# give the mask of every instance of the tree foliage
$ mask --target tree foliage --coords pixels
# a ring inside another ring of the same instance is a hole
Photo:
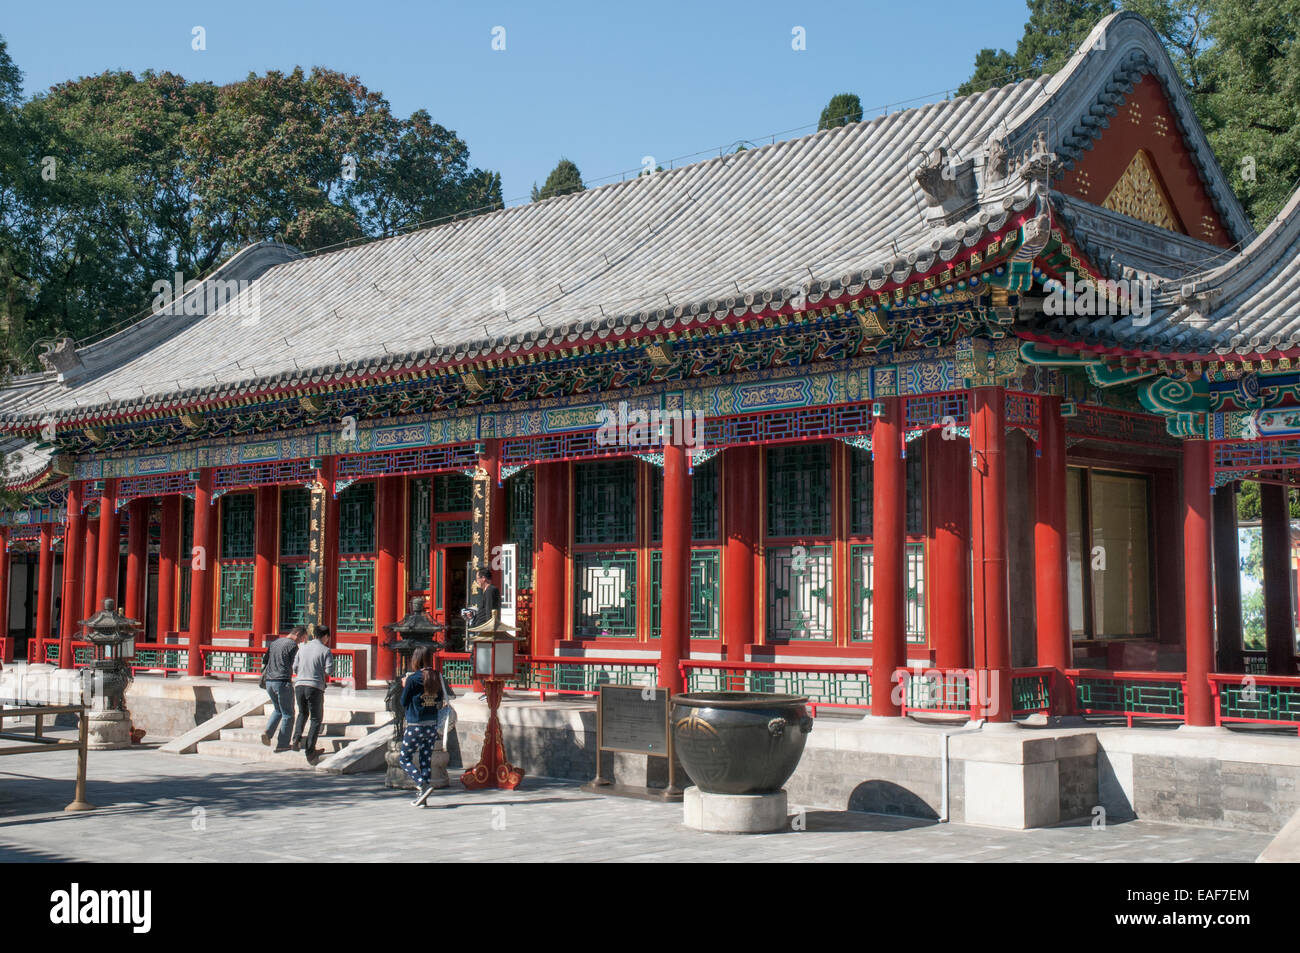
[[[245,244],[273,237],[308,250],[359,238],[382,237],[434,220],[502,205],[500,175],[469,167],[467,144],[421,109],[405,120],[395,115],[381,93],[367,89],[357,77],[322,68],[273,71],[221,87],[168,73],[108,72],[63,83],[23,102],[20,75],[0,41],[0,326],[25,366],[33,366],[36,341],[68,335],[81,340],[140,312],[149,305],[152,283],[180,271],[188,279],[203,276]]]
[[[853,123],[861,122],[863,118],[863,108],[859,97],[852,93],[841,93],[833,96],[825,108],[821,112],[818,124],[818,131],[826,130]]]
[[[531,192],[531,200],[535,202],[541,200],[584,190],[585,186],[578,168],[572,161],[562,157],[546,179],[540,190],[534,182]]]
[[[1114,0],[1026,0],[1030,15],[1014,52],[984,48],[976,54],[974,74],[958,90],[958,95],[966,95],[1060,69],[1069,59],[1099,20],[1115,10]]]

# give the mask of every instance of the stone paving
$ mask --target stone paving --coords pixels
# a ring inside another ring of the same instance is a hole
[[[88,799],[100,808],[89,814],[64,814],[62,808],[72,799],[76,759],[63,754],[13,756],[0,763],[0,861],[367,861],[422,860],[436,850],[438,861],[834,861],[1251,862],[1270,840],[1270,836],[1136,821],[1094,829],[1086,821],[1049,829],[1015,832],[867,814],[809,810],[805,830],[758,836],[706,835],[683,827],[681,805],[587,794],[575,782],[528,778],[519,792],[466,792],[457,785],[434,794],[427,809],[411,808],[409,793],[384,790],[381,774],[336,776],[280,771],[260,765],[165,754],[146,745],[132,750],[91,753]]]

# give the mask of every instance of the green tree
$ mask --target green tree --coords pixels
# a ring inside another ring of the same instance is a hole
[[[1296,40],[1300,27],[1300,0],[1280,0],[1266,5],[1253,0],[1215,0],[1207,28],[1214,45],[1205,55],[1208,76],[1204,95],[1197,99],[1197,110],[1216,153],[1256,225],[1261,230],[1284,205],[1300,177],[1300,46]]]
[[[153,282],[179,270],[188,278],[203,276],[246,243],[277,236],[306,250],[362,237],[384,237],[425,222],[501,206],[500,175],[468,166],[468,146],[421,109],[406,120],[395,116],[382,95],[365,87],[357,77],[321,68],[254,75],[223,87],[190,82],[174,74],[111,72],[63,83],[22,103],[21,77],[0,39],[0,334],[16,346],[26,367],[35,364],[36,341],[66,335],[82,340],[149,307]]]
[[[556,166],[548,176],[540,191],[534,183],[531,193],[531,200],[535,202],[540,200],[584,190],[585,186],[578,168],[574,163],[566,158],[561,158]]]
[[[852,93],[841,93],[833,96],[825,108],[821,112],[818,124],[818,132],[852,123],[862,122],[863,117],[863,110],[861,102],[858,96]]]
[[[986,48],[977,53],[973,76],[958,89],[958,95],[966,95],[1060,69],[1088,35],[1098,21],[1116,9],[1114,0],[1027,0],[1029,18],[1014,53]]]
[[[1246,551],[1240,558],[1240,571],[1244,580],[1249,579],[1255,585],[1244,589],[1241,601],[1243,644],[1246,649],[1263,649],[1266,643],[1264,610],[1262,532],[1255,530],[1248,533],[1248,543]]]

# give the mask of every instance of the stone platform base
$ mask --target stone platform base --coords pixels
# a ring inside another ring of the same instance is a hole
[[[727,795],[706,793],[692,785],[684,791],[684,822],[687,827],[706,832],[741,834],[774,832],[785,828],[787,823],[787,796],[784,790],[770,794],[742,795]]]
[[[130,735],[132,724],[129,712],[117,710],[91,711],[88,718],[87,743],[88,750],[113,750],[131,747]]]

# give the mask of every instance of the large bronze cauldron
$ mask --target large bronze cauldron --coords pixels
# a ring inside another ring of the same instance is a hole
[[[699,692],[674,695],[671,716],[674,746],[687,773],[702,792],[713,794],[757,794],[778,792],[796,768],[813,722],[806,710],[807,697],[781,694],[734,692]]]

